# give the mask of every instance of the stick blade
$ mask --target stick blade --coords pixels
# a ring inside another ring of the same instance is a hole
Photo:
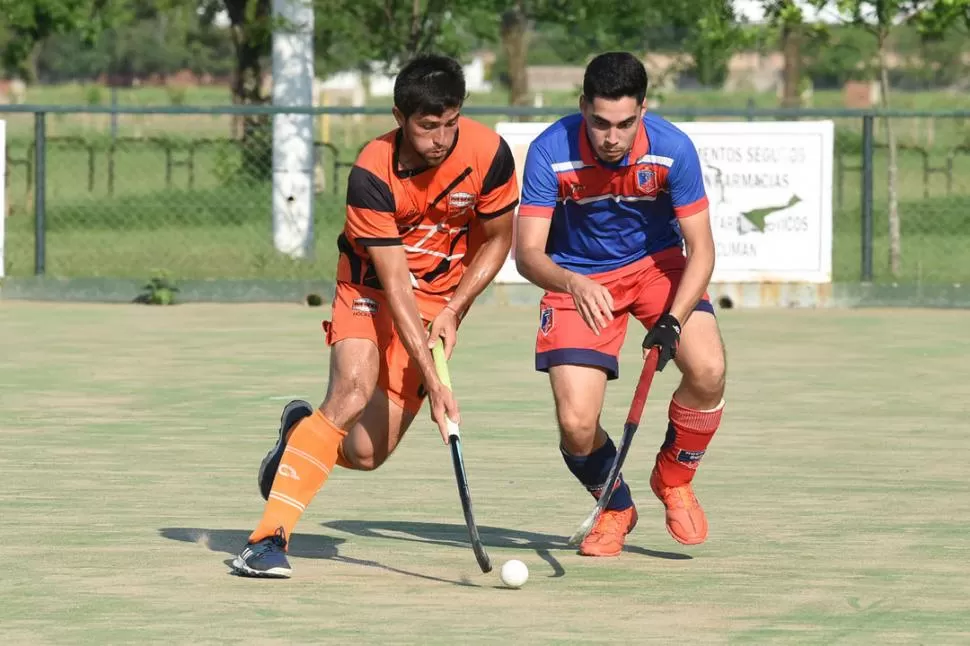
[[[491,560],[480,537],[474,515],[470,492],[461,449],[461,440],[457,435],[450,438],[453,465],[461,504],[473,552],[481,570],[486,574],[492,570]]]
[[[599,516],[601,509],[597,506],[591,514],[586,518],[582,524],[568,540],[568,544],[575,546],[582,542],[588,535]]]

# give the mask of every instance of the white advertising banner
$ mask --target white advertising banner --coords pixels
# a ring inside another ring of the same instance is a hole
[[[675,124],[690,136],[698,152],[710,205],[711,219],[717,254],[712,282],[831,282],[832,248],[832,203],[834,124],[830,121],[804,121],[800,122],[686,122]],[[503,123],[496,125],[497,132],[504,137],[512,149],[520,182],[529,144],[549,123]],[[514,246],[512,253],[495,282],[525,282],[514,268]]]

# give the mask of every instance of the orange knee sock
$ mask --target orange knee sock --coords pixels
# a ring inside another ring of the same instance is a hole
[[[280,527],[288,541],[300,517],[318,490],[323,486],[335,464],[339,445],[346,432],[335,425],[318,409],[314,414],[303,419],[292,431],[275,477],[270,495],[265,506],[262,519],[249,538],[251,543],[276,534]]]
[[[662,447],[656,458],[656,467],[662,483],[668,487],[680,486],[691,482],[701,459],[720,423],[724,404],[723,400],[715,409],[704,411],[687,408],[672,399],[669,408],[669,421],[667,434]]]

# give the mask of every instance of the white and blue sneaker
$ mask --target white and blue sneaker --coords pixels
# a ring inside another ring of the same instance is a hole
[[[286,556],[286,548],[287,542],[282,527],[274,535],[253,543],[248,543],[239,555],[235,557],[231,565],[236,574],[242,576],[264,578],[290,578],[292,571]]]
[[[278,440],[275,446],[270,450],[262,461],[258,473],[258,482],[261,494],[264,500],[268,500],[279,465],[286,447],[286,442],[290,429],[306,417],[313,414],[314,409],[308,402],[301,400],[293,400],[287,404],[282,413]]]

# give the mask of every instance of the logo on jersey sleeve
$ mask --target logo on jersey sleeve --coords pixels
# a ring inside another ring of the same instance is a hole
[[[540,330],[543,335],[548,335],[552,329],[554,320],[553,317],[553,308],[543,308],[540,313]]]

